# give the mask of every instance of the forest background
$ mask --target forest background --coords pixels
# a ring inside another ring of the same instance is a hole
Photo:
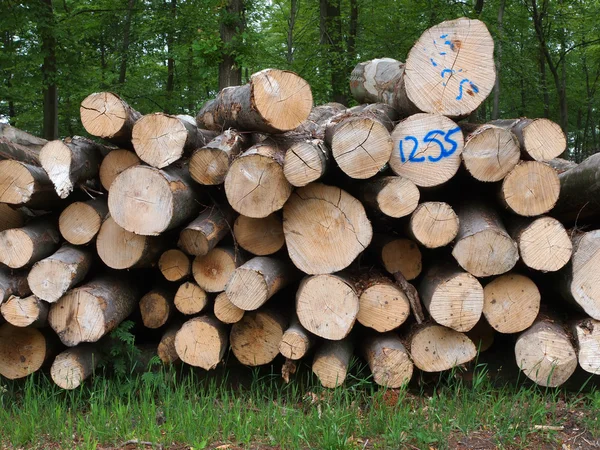
[[[484,122],[497,118],[546,117],[558,122],[569,137],[568,158],[579,161],[600,150],[599,106],[600,64],[600,0],[168,0],[1,0],[3,13],[0,17],[0,120],[48,139],[85,133],[79,121],[79,102],[93,91],[116,91],[141,113],[159,112],[193,115],[223,87],[245,83],[252,73],[268,67],[293,70],[310,82],[316,105],[334,100],[352,106],[348,77],[357,62],[387,56],[404,61],[412,45],[425,29],[441,21],[464,16],[484,20],[495,40],[496,63],[499,75],[494,91],[469,120]]]

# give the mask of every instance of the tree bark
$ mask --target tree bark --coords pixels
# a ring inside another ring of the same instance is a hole
[[[40,166],[39,155],[40,149],[49,141],[37,137],[7,124],[0,124],[0,159],[14,159],[31,165]]]
[[[55,34],[55,18],[52,0],[41,0],[41,6],[40,22],[38,25],[40,36],[43,58],[42,70],[43,86],[43,135],[45,139],[50,140],[58,139],[58,94],[57,83],[58,71],[56,53],[57,40]]]
[[[31,292],[27,280],[27,275],[26,271],[10,271],[0,266],[0,304],[7,300],[10,296],[14,295],[20,297],[28,296]]]
[[[121,55],[119,75],[118,84],[121,85],[125,84],[126,78],[127,66],[129,54],[130,37],[132,17],[134,12],[135,0],[128,0],[127,8],[127,12],[125,18],[125,23],[123,27],[123,39]]]
[[[227,87],[234,86],[238,86],[242,84],[242,68],[237,62],[235,57],[236,51],[241,44],[235,41],[241,41],[245,26],[245,8],[243,0],[227,0],[221,8],[220,27],[220,35],[222,43],[221,58],[219,65],[219,89],[221,90]]]
[[[498,11],[497,22],[498,31],[497,32],[498,38],[496,41],[496,72],[497,74],[493,92],[493,99],[492,120],[498,119],[500,115],[500,76],[502,64],[502,49],[504,33],[504,22],[505,0],[500,0]]]
[[[0,202],[15,205],[23,205],[33,209],[47,209],[55,205],[59,199],[54,190],[52,184],[45,171],[40,167],[31,165],[14,160],[0,160]]]
[[[18,228],[23,226],[25,222],[25,214],[21,210],[15,209],[5,203],[0,203],[0,232],[13,228]],[[283,233],[281,229],[281,233],[283,237]]]

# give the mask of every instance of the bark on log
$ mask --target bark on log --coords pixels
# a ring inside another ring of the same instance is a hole
[[[45,217],[41,217],[20,228],[11,229],[0,232],[0,263],[14,269],[21,268],[34,263],[50,255],[59,247],[60,239],[60,235],[54,219]]]
[[[88,133],[101,138],[113,144],[127,148],[131,148],[131,141],[133,125],[142,115],[133,109],[122,99],[118,95],[108,92],[100,92],[91,94],[82,101],[80,108],[80,115],[82,124]]]
[[[57,302],[52,304],[48,318],[50,325],[64,344],[71,347],[83,342],[96,342],[118,326],[127,316],[133,312],[139,299],[139,294],[136,286],[128,279],[120,276],[116,277],[109,274],[96,278],[85,284],[70,291]]]
[[[58,199],[51,182],[46,173],[42,168],[24,163],[14,160],[0,160],[0,202],[15,205],[24,205],[33,209],[48,209],[57,203]]]
[[[413,280],[419,276],[422,270],[422,256],[418,246],[415,242],[409,239],[401,238],[391,235],[376,234],[373,239],[372,249],[376,254],[378,259],[388,273],[393,274],[397,272],[401,272],[407,281]]]
[[[284,159],[284,175],[291,185],[297,187],[307,186],[306,185],[323,177],[328,169],[331,155],[329,150],[321,139],[305,139],[295,143],[286,151]]]
[[[12,207],[5,203],[0,203],[0,232],[13,228],[18,228],[24,225],[26,216],[23,212],[17,209],[13,209]]]
[[[174,282],[180,281],[188,277],[191,273],[191,260],[185,253],[178,249],[171,249],[162,253],[159,259],[158,264],[159,269],[165,278],[166,280]]]
[[[173,314],[175,309],[174,302],[174,293],[167,289],[154,289],[147,293],[140,299],[139,304],[140,311],[143,325],[148,328],[153,329],[159,328],[166,324]]]
[[[358,197],[367,208],[393,218],[400,218],[410,215],[417,208],[420,198],[420,193],[416,185],[409,179],[398,176],[384,176],[382,177],[377,177],[362,183],[358,193]]]
[[[322,140],[323,139],[327,122],[333,117],[339,114],[347,112],[346,106],[339,103],[331,102],[329,103],[313,107],[307,119],[293,131],[296,133],[302,134]]]
[[[108,191],[115,178],[122,172],[132,166],[139,165],[141,162],[138,156],[132,151],[122,149],[118,149],[112,151],[103,159],[99,169],[99,175],[100,181],[104,189]]]
[[[34,264],[28,276],[28,283],[32,291],[37,297],[50,303],[56,302],[60,298],[70,289],[83,280],[87,274],[92,264],[93,256],[91,252],[65,243],[60,249],[50,256]]]
[[[266,256],[277,252],[284,246],[285,240],[282,221],[279,215],[272,214],[264,218],[253,218],[241,215],[238,216],[234,223],[233,229],[233,233],[236,243],[245,250],[257,256]]]
[[[47,359],[51,356],[52,350],[51,341],[40,330],[30,327],[20,328],[6,323],[0,326],[0,375],[10,379],[16,379],[23,378],[39,370]]]
[[[431,187],[440,185],[451,179],[457,172],[461,162],[461,156],[464,144],[464,139],[460,128],[456,123],[444,116],[432,114],[415,114],[400,122],[394,129],[391,135],[393,140],[393,150],[388,164],[395,174],[407,178],[420,187]]]
[[[214,369],[222,360],[228,344],[227,327],[214,317],[205,315],[188,320],[177,333],[175,339],[175,348],[177,353],[182,361],[193,366],[200,367],[206,370]],[[200,335],[201,339],[197,339]]]
[[[299,273],[292,264],[287,261],[270,257],[264,257],[258,256],[249,260],[235,270],[228,281],[226,288],[226,292],[227,296],[232,303],[239,308],[248,311],[256,310],[266,303],[271,297],[283,288],[299,278]]]
[[[474,344],[465,334],[439,325],[428,324],[418,328],[409,338],[409,350],[415,366],[425,372],[439,372],[453,368],[472,361],[476,356],[477,350]]]
[[[125,269],[150,267],[155,264],[166,247],[166,243],[161,237],[143,236],[128,231],[122,228],[114,221],[112,217],[108,217],[103,223],[97,236],[96,245],[97,252],[102,261],[109,267],[115,269]]]
[[[189,169],[191,177],[197,182],[204,185],[218,185],[223,183],[231,165],[235,158],[246,149],[250,140],[243,134],[234,130],[225,130],[223,133],[216,137],[206,144],[195,150],[191,156],[189,162]]]
[[[214,304],[214,313],[217,318],[222,322],[228,324],[232,324],[238,322],[244,317],[245,311],[239,308],[232,303],[225,292],[221,292],[216,296]]]
[[[459,230],[452,253],[456,260],[462,268],[477,277],[483,277],[504,274],[513,268],[519,258],[517,244],[511,239],[500,220],[498,213],[483,202],[469,202],[462,205],[458,210],[458,214],[460,222]]]
[[[509,273],[496,278],[486,285],[484,289],[484,302],[483,313],[488,323],[497,331],[503,333],[515,333],[523,331],[530,327],[538,315],[540,308],[541,295],[535,283],[529,278],[519,274]]]
[[[577,355],[568,335],[561,325],[549,320],[538,320],[518,337],[515,347],[516,363],[527,377],[539,385],[550,387],[558,387],[568,380],[577,367]]]
[[[548,161],[547,162],[559,175],[565,172],[578,166],[576,162],[571,161],[561,158],[555,158]]]
[[[312,365],[312,371],[319,379],[323,387],[330,388],[335,388],[342,385],[346,378],[353,353],[353,343],[348,339],[340,341],[326,341],[322,343],[315,353]]]
[[[507,208],[516,214],[529,217],[544,214],[551,210],[555,205],[559,197],[560,189],[560,183],[559,178],[555,171],[548,165],[542,162],[532,161],[523,161],[516,166],[504,179],[502,184],[500,198]]]
[[[76,202],[72,203],[61,212],[59,219],[59,229],[61,234],[65,240],[74,245],[84,245],[89,243],[96,237],[100,230],[102,223],[108,216],[108,207],[106,198],[101,197],[84,202]]]
[[[539,161],[548,161],[558,157],[567,149],[567,140],[565,134],[557,123],[545,118],[530,119],[526,118],[520,118],[518,119],[509,119],[493,121],[493,125],[509,130],[517,137],[524,158]]]
[[[466,334],[469,339],[474,343],[478,352],[482,352],[486,351],[493,345],[494,341],[495,330],[490,326],[486,319],[482,316],[479,322],[470,330]]]
[[[39,157],[39,152],[43,146],[48,142],[44,139],[39,138],[7,124],[0,124],[0,159],[14,159],[32,165],[40,166]]]
[[[65,350],[56,357],[51,367],[50,372],[52,379],[60,388],[70,390],[75,389],[80,386],[83,381],[93,374],[100,361],[100,355],[96,346],[89,344],[83,344],[76,347]]]
[[[296,296],[296,310],[298,318],[303,327],[315,335],[331,340],[341,340],[349,334],[355,322],[359,309],[359,298],[353,282],[344,275],[323,274],[304,278],[300,283]]]
[[[115,179],[110,188],[108,199],[109,212],[116,223],[130,232],[142,235],[158,235],[190,220],[198,213],[200,206],[193,183],[185,167],[169,167],[161,170],[148,166],[138,165],[125,170]]]
[[[198,285],[207,292],[221,292],[225,290],[227,283],[235,270],[245,262],[245,258],[232,247],[216,247],[205,255],[196,257],[193,263],[192,268],[193,276]]]
[[[572,325],[573,334],[576,340],[577,346],[577,355],[579,364],[584,371],[597,375],[600,374],[600,321],[588,318],[576,321]]]
[[[199,256],[205,255],[217,245],[219,241],[229,234],[233,225],[234,213],[227,205],[223,206],[216,205],[206,209],[180,232],[178,246],[185,252],[190,255]]]
[[[330,273],[344,269],[368,246],[372,238],[372,227],[360,202],[339,188],[318,183],[314,183],[296,190],[284,207],[284,232],[289,255],[294,265],[307,274],[321,274]]]
[[[287,326],[287,320],[285,317],[271,309],[263,309],[256,311],[246,312],[243,318],[232,326],[230,336],[231,348],[236,358],[243,364],[249,366],[257,366],[270,363],[279,353],[279,346],[284,332]]]
[[[249,82],[245,85],[226,88],[220,91],[216,99],[205,104],[197,116],[198,125],[202,128],[219,131],[229,128],[270,133],[279,133],[295,129],[308,117],[313,105],[312,93],[309,84],[293,72],[270,69],[266,69],[252,75]]]
[[[20,297],[28,296],[31,292],[27,280],[27,271],[11,271],[4,268],[0,267],[0,304],[7,300],[12,294]]]
[[[384,334],[371,336],[367,337],[362,345],[362,352],[366,361],[368,364],[376,384],[391,389],[396,389],[400,388],[408,383],[412,377],[414,366],[411,360],[408,352],[397,335],[393,333],[386,333]]]
[[[279,347],[279,352],[286,358],[294,361],[299,360],[306,355],[315,342],[314,336],[310,333],[301,325],[296,317],[294,317],[282,337]]]
[[[356,318],[358,322],[381,333],[393,330],[403,324],[410,314],[410,303],[405,293],[393,282],[388,278],[376,273],[366,273],[356,279],[359,292],[359,310]]]
[[[454,265],[441,263],[430,266],[419,286],[419,293],[423,304],[430,314],[433,320],[440,325],[462,332],[466,332],[472,329],[480,319],[484,305],[484,290],[478,280],[470,274],[462,271]]]
[[[151,166],[161,169],[182,158],[184,154],[205,145],[216,136],[216,132],[199,129],[196,124],[194,119],[188,116],[176,116],[163,113],[153,113],[141,117],[135,124],[132,131],[132,143],[137,154],[141,160]]]
[[[0,309],[2,315],[7,322],[17,327],[24,327],[41,328],[46,326],[49,308],[49,304],[41,300],[34,295],[26,297],[22,297],[12,296],[6,301],[1,304]]]
[[[76,136],[62,140],[49,141],[40,151],[40,159],[41,165],[51,181],[58,196],[63,199],[69,196],[77,185],[94,179],[98,176],[102,155],[108,153],[108,149],[84,137]]]
[[[177,353],[175,345],[175,341],[177,333],[181,327],[181,323],[177,323],[170,326],[165,332],[162,336],[157,348],[157,354],[163,364],[171,365],[176,363],[181,360]]]
[[[192,282],[185,282],[179,286],[174,298],[174,303],[177,310],[186,315],[192,315],[200,313],[207,307],[209,299],[205,291],[198,285]]]
[[[408,227],[409,234],[418,242],[427,248],[436,248],[445,246],[454,240],[458,233],[459,229],[459,219],[452,207],[448,204],[443,202],[426,202],[420,204],[411,215],[410,221]]]

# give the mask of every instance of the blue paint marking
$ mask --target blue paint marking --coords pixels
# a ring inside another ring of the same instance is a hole
[[[462,132],[459,126],[445,132],[442,130],[432,130],[427,133],[423,139],[423,143],[434,143],[439,147],[440,151],[439,155],[435,156],[428,155],[427,160],[435,163],[454,154],[458,147],[458,142],[451,138],[454,134]],[[419,140],[414,136],[408,136],[404,137],[399,143],[399,150],[400,158],[402,163],[411,162],[420,163],[426,160],[425,156],[416,157],[417,151],[419,147]],[[409,141],[413,142],[413,147],[408,158],[405,157],[403,145],[404,141]],[[450,149],[445,148],[445,143],[450,144]],[[444,142],[443,142],[438,138],[443,138]]]
[[[447,34],[443,34],[445,35],[441,35],[440,38],[444,39],[449,35]]]
[[[433,43],[437,45],[436,39],[435,41],[434,39]]]
[[[444,78],[445,74],[448,73],[452,74],[453,72],[453,70],[449,69],[443,69],[441,73],[441,77]]]
[[[445,157],[445,151],[443,143],[439,140],[434,137],[439,134],[443,135],[445,134],[443,130],[432,130],[427,133],[423,139],[423,143],[434,143],[438,145],[440,149],[440,154],[436,157],[428,156],[428,160],[431,162],[436,162],[440,160]]]
[[[439,54],[443,56],[447,54],[446,52],[440,52]]]
[[[403,149],[403,141],[405,140],[413,142],[413,147],[409,156],[408,161],[415,162],[425,162],[425,157],[423,156],[416,159],[416,152],[419,146],[419,142],[417,138],[413,136],[407,136],[402,140],[400,141],[399,146],[401,161],[403,163],[407,162]]]
[[[458,71],[459,73],[463,71],[463,69],[459,69]]]
[[[461,100],[463,96],[463,86],[465,83],[469,83],[472,91],[475,93],[479,93],[478,87],[469,80],[465,78],[460,82],[459,87],[459,93],[457,97],[456,96],[456,100]]]
[[[432,59],[434,58],[430,58],[431,64],[432,62],[433,67],[436,67],[437,65],[437,63]]]

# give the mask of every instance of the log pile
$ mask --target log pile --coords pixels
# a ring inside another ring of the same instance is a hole
[[[193,118],[159,113],[141,114],[115,93],[93,93],[81,102],[81,122],[89,134],[102,142],[75,136],[49,143],[5,124],[0,128],[0,376],[22,378],[48,364],[53,380],[64,389],[74,389],[96,370],[111,332],[125,319],[137,321],[165,364],[183,363],[209,370],[221,365],[228,350],[245,366],[307,361],[324,387],[342,386],[355,356],[364,359],[378,385],[396,388],[410,381],[416,371],[438,372],[469,363],[490,346],[495,332],[514,336],[515,360],[526,376],[542,386],[559,386],[579,367],[600,375],[600,241],[598,192],[600,167],[598,154],[576,167],[554,159],[567,149],[562,129],[547,119],[514,119],[479,125],[463,121],[486,99],[495,82],[492,38],[482,21],[463,19],[444,22],[426,31],[409,53],[406,63],[386,58],[359,63],[349,77],[357,107],[329,104],[314,107],[310,85],[293,72],[269,69],[253,74],[246,85],[224,89]]]

